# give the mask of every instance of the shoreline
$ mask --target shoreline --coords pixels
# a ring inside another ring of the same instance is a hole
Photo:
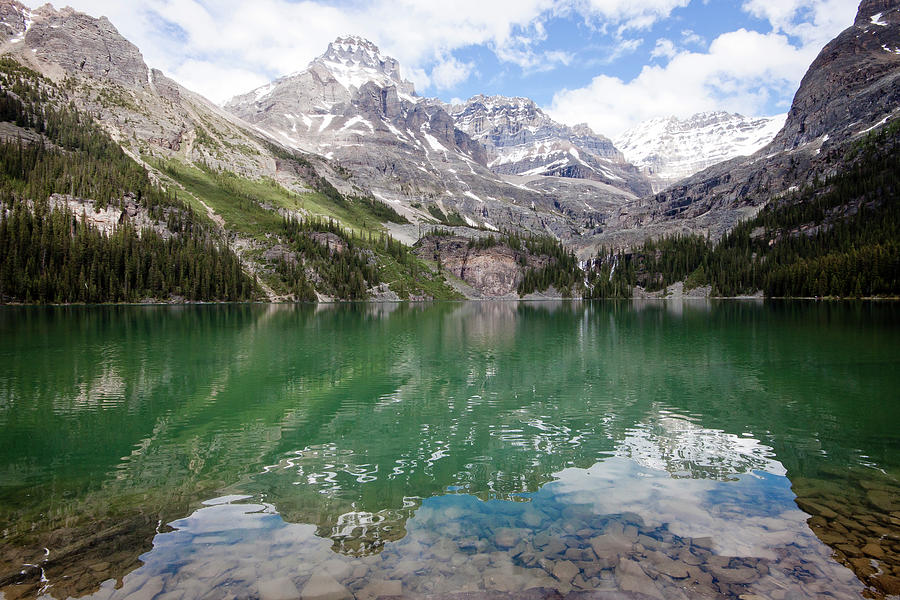
[[[294,301],[269,301],[265,300],[235,301],[134,302],[92,303],[30,303],[18,302],[0,303],[0,309],[7,307],[154,307],[249,305],[267,305],[271,306],[288,305],[328,306],[361,304],[370,305],[397,304],[476,303],[511,303],[578,302],[632,301],[653,302],[691,302],[715,300],[744,301],[804,301],[827,302],[900,302],[900,296],[847,298],[843,297],[774,297],[752,296],[710,296],[696,297],[684,296],[682,297],[641,297],[619,298],[567,298],[561,297],[515,298],[432,299],[412,300],[405,299],[389,300],[336,300],[320,302]]]

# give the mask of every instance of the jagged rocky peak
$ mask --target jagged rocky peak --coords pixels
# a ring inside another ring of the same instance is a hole
[[[887,23],[889,18],[893,18],[895,23],[900,19],[900,14],[898,14],[898,2],[895,0],[863,0],[859,7],[857,16],[855,21],[855,25],[864,27],[870,24],[876,24],[880,22]]]
[[[451,106],[449,110],[460,128],[475,139],[492,138],[488,141],[494,145],[508,145],[516,136],[520,142],[534,136],[539,130],[558,126],[530,98],[517,97],[475,95],[464,103]]]
[[[249,92],[232,98],[225,107],[240,114],[252,107],[269,106],[274,100],[283,102],[289,98],[275,98],[284,95],[296,99],[299,108],[307,112],[320,104],[332,105],[349,102],[367,84],[371,83],[382,89],[393,88],[397,99],[415,103],[421,100],[416,95],[413,83],[403,79],[399,62],[392,57],[383,55],[375,44],[359,36],[337,37],[322,55],[312,60],[305,69],[283,77]]]
[[[28,58],[59,66],[68,74],[82,75],[109,80],[126,87],[139,88],[148,85],[149,70],[138,48],[122,36],[106,17],[95,18],[68,7],[58,10],[48,3],[32,11],[15,0],[0,0],[0,16],[3,26],[0,30],[0,39],[13,46],[22,46],[13,50],[30,50],[31,57],[28,52],[20,52]]]
[[[485,112],[489,114],[507,114],[516,112],[532,116],[544,114],[530,98],[502,96],[498,95],[490,96],[480,94],[470,98],[464,103],[452,105],[450,109],[450,113],[457,114],[466,112],[477,111]]]
[[[476,95],[464,103],[451,106],[449,110],[459,128],[486,145],[501,149],[516,145],[553,140],[566,140],[605,158],[621,159],[621,155],[607,137],[596,134],[586,123],[571,127],[556,122],[530,98]]]
[[[413,84],[402,78],[400,64],[395,58],[383,55],[377,46],[367,39],[357,36],[336,37],[329,45],[325,53],[311,62],[310,69],[318,67],[324,69],[348,90],[361,89],[367,82],[372,82],[381,87],[397,86],[398,94],[412,101],[415,93]]]
[[[572,127],[556,122],[530,98],[477,95],[460,104],[448,107],[457,127],[483,145],[491,159],[488,165],[497,174],[529,177],[549,176],[600,181],[631,194],[640,195],[651,192],[649,182],[632,165],[628,164],[609,138],[596,134],[586,123]]]
[[[369,70],[385,76],[399,84],[403,82],[400,72],[400,66],[398,61],[391,57],[382,55],[378,47],[373,43],[363,38],[356,36],[349,36],[345,37],[339,37],[328,45],[326,52],[315,60],[331,68],[338,66],[345,69],[350,69],[362,72]]]
[[[580,123],[572,126],[572,130],[575,135],[583,137],[594,136],[598,136],[587,123]]]

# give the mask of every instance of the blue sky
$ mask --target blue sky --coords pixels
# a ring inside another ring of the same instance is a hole
[[[463,48],[454,53],[461,61],[474,63],[475,67],[471,77],[448,90],[435,89],[436,94],[445,99],[455,96],[463,98],[479,93],[529,96],[540,104],[548,104],[557,90],[578,88],[589,84],[593,77],[601,73],[627,80],[637,77],[646,64],[664,64],[667,58],[662,55],[653,56],[656,40],[667,39],[684,49],[703,50],[719,34],[744,27],[760,31],[767,30],[767,23],[742,11],[739,3],[719,1],[708,3],[698,2],[674,9],[668,18],[658,21],[650,28],[626,32],[622,35],[598,27],[576,14],[564,15],[545,22],[546,38],[535,44],[535,52],[559,52],[568,55],[569,64],[547,63],[553,69],[523,68],[514,63],[501,61],[489,47],[482,45]]]
[[[218,103],[302,68],[324,51],[329,41],[340,35],[355,34],[368,38],[401,61],[404,74],[415,83],[420,94],[450,101],[481,93],[531,97],[557,119],[567,123],[588,122],[596,131],[612,136],[646,118],[674,115],[684,117],[705,110],[728,110],[753,116],[785,113],[808,65],[826,42],[852,23],[859,0],[491,0],[422,1],[418,0],[342,0],[338,2],[314,0],[66,0],[75,8],[96,16],[104,15],[141,50],[148,63]],[[27,0],[35,6],[44,0]]]

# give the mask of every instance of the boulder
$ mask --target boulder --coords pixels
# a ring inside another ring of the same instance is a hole
[[[303,600],[352,600],[353,596],[346,588],[329,575],[317,572],[313,574],[304,586],[299,596]],[[297,599],[297,594],[292,597]],[[274,598],[270,600],[278,600]]]

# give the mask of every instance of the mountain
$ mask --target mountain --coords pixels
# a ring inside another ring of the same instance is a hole
[[[711,166],[739,156],[749,156],[772,141],[784,124],[786,115],[755,118],[724,112],[705,112],[683,120],[673,117],[652,119],[641,123],[617,137],[614,142],[624,155],[625,159],[639,167],[652,183],[654,194],[675,183]]]
[[[784,126],[772,142],[751,157],[735,159],[708,169],[654,196],[624,206],[606,222],[606,229],[595,238],[585,276],[593,297],[679,296],[689,290],[692,295],[788,297],[896,297],[900,288],[900,88],[900,0],[863,0],[853,25],[825,46],[804,77]],[[850,565],[865,582],[872,574]],[[882,591],[882,582],[871,584]]]
[[[784,126],[772,142],[749,157],[736,158],[711,167],[671,186],[657,195],[626,203],[609,215],[604,228],[582,251],[589,254],[591,246],[631,247],[648,238],[678,232],[703,234],[719,239],[741,221],[755,216],[768,202],[807,188],[822,187],[822,182],[847,168],[846,154],[868,134],[893,122],[900,113],[900,0],[862,0],[854,23],[823,48],[806,73],[796,94]]]
[[[147,234],[146,253],[158,263],[176,260],[164,252],[200,257],[192,262],[217,266],[204,277],[222,284],[186,293],[162,268],[148,271],[138,279],[142,296],[163,299],[256,297],[263,292],[269,299],[457,298],[482,282],[502,279],[503,289],[579,291],[587,280],[561,256],[568,250],[592,257],[600,246],[635,249],[649,239],[676,233],[703,235],[676,272],[618,281],[616,294],[628,292],[635,280],[650,287],[692,274],[695,256],[712,256],[696,248],[730,235],[734,274],[769,251],[762,247],[745,257],[745,249],[771,243],[766,249],[787,247],[782,241],[844,230],[850,215],[874,215],[882,226],[836,239],[817,237],[816,252],[858,240],[872,256],[890,255],[893,247],[877,248],[892,218],[883,208],[893,196],[891,151],[900,102],[898,0],[864,0],[855,23],[821,51],[804,79],[782,130],[773,141],[750,157],[732,158],[650,195],[650,182],[609,140],[584,127],[557,124],[527,99],[476,97],[458,108],[420,97],[403,77],[400,64],[358,36],[338,38],[307,68],[217,106],[147,66],[139,50],[105,19],[47,5],[32,11],[14,0],[0,0],[0,143],[9,159],[0,173],[0,234],[8,232],[8,218],[38,219],[49,240],[66,241],[53,219],[68,222],[66,211],[89,231],[84,235],[107,235],[110,252],[129,247],[105,233],[131,227],[133,237]],[[752,122],[724,114],[701,115],[668,136],[683,157],[692,142],[723,156],[746,134],[746,143],[754,142]],[[0,274],[0,297],[51,302],[55,297],[41,281],[43,266],[21,261]],[[88,300],[134,298],[137,291],[117,289],[100,264],[90,272],[92,292]],[[633,270],[610,268],[606,283],[648,266],[655,270],[679,244],[645,247],[645,266]],[[24,169],[48,150],[60,169]],[[731,139],[728,144],[701,142],[707,134]],[[765,289],[825,290],[820,284]],[[652,134],[630,138],[647,151]],[[83,289],[72,270],[66,289]],[[153,236],[183,246],[165,249]],[[806,270],[797,280],[817,282]],[[723,290],[744,289],[732,281]],[[862,289],[892,289],[892,283]]]
[[[648,181],[630,164],[608,138],[595,134],[585,123],[571,127],[555,122],[528,98],[477,95],[460,104],[450,105],[448,109],[457,127],[484,146],[489,158],[488,166],[494,173],[527,176],[555,176],[600,181],[638,196],[651,192]]]

